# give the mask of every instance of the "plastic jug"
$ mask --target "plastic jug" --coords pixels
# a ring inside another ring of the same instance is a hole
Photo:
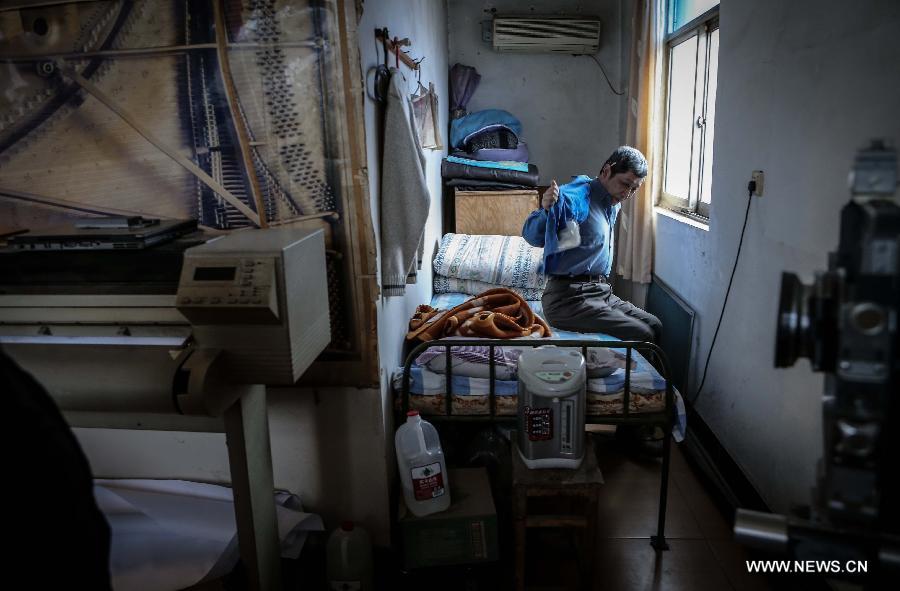
[[[404,498],[408,508],[415,516],[422,516],[446,510],[451,504],[448,474],[438,434],[434,426],[421,418],[418,411],[413,410],[407,413],[407,421],[397,429],[395,436],[395,445]]]
[[[370,591],[374,589],[372,548],[370,536],[364,529],[356,525],[351,521],[345,521],[329,535],[326,548],[327,558],[327,571],[328,589],[334,591],[351,591],[355,590]]]

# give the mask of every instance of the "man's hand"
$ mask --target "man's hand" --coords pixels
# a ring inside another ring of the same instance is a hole
[[[559,188],[554,178],[551,183],[550,187],[542,194],[541,206],[547,211],[558,201],[559,195]]]

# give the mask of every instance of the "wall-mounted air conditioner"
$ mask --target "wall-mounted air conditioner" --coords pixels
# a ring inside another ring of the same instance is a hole
[[[600,43],[601,21],[594,17],[532,16],[495,16],[492,25],[492,44],[495,51],[512,52],[528,52],[535,53],[556,52],[570,54],[591,54],[599,51]]]

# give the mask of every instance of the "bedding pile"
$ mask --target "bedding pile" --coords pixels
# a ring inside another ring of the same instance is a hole
[[[539,172],[536,165],[511,161],[479,161],[457,156],[449,156],[442,161],[441,170],[442,176],[447,182],[448,186],[478,190],[512,189],[521,188],[532,188],[537,186],[539,179]]]
[[[528,164],[529,154],[526,144],[521,138],[522,130],[521,122],[512,114],[502,109],[488,109],[466,114],[462,114],[451,122],[451,155],[442,161],[441,172],[443,179],[448,186],[472,190],[498,190],[536,187],[539,180],[538,168],[533,164]]]
[[[492,355],[488,346],[450,346],[451,377],[447,375],[447,355],[444,346],[429,347],[419,354],[411,365],[408,406],[425,414],[442,415],[449,411],[456,415],[491,415],[490,357],[494,359],[494,415],[512,417],[517,413],[518,378],[516,364],[521,351],[532,344],[533,336],[520,339],[521,345],[494,346]],[[597,342],[597,346],[588,346],[586,360],[588,374],[586,412],[588,418],[600,419],[605,416],[625,416],[626,357],[624,349],[603,346],[617,340],[610,336],[596,333],[579,333],[552,328],[552,338],[540,338],[541,345],[551,345],[557,339]],[[634,414],[663,411],[666,403],[666,381],[636,349],[632,354],[628,385],[627,413]],[[474,298],[465,293],[436,293],[429,304],[431,309],[452,309]],[[674,388],[675,421],[673,435],[677,442],[682,439],[686,428],[686,413],[682,397]],[[396,396],[395,403],[398,409],[402,407],[403,369],[399,368],[394,372],[392,381]],[[541,301],[525,301],[537,319],[542,314]],[[462,261],[450,264],[436,262],[436,268],[455,267],[454,272],[461,272]],[[482,264],[491,267],[494,259],[487,258]],[[448,400],[447,390],[453,393]],[[452,342],[452,336],[443,339]]]
[[[587,348],[586,363],[588,376],[587,385],[586,416],[602,422],[602,417],[663,411],[666,407],[666,381],[637,350],[632,350],[631,363],[626,377],[626,352],[614,345],[617,340],[607,334],[571,332],[550,327],[543,321],[540,298],[546,283],[541,249],[531,247],[521,237],[454,234],[444,236],[434,260],[434,295],[429,305],[420,307],[412,320],[407,338],[412,342],[479,336],[500,338],[523,337],[521,346],[495,346],[492,354],[488,346],[451,346],[449,361],[452,375],[447,375],[448,356],[443,346],[429,347],[417,355],[411,366],[408,405],[424,414],[443,415],[449,411],[454,415],[491,415],[512,417],[517,414],[517,357],[539,337],[542,346],[560,339],[598,343]],[[515,320],[511,331],[496,331],[504,323],[488,322],[486,331],[478,332],[469,321],[485,310],[484,305]],[[673,435],[680,442],[686,429],[686,413],[681,395],[674,389],[675,420]],[[398,410],[402,406],[403,368],[397,368],[392,378]],[[491,396],[490,359],[494,361],[493,402]],[[626,380],[629,393],[626,406]]]

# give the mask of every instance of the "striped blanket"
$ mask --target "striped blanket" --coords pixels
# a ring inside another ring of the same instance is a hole
[[[515,338],[532,336],[548,337],[552,334],[549,327],[542,318],[534,314],[527,302],[520,296],[506,288],[495,288],[469,298],[448,310],[440,310],[428,305],[419,305],[409,323],[408,340],[428,341],[449,336],[500,338]]]

